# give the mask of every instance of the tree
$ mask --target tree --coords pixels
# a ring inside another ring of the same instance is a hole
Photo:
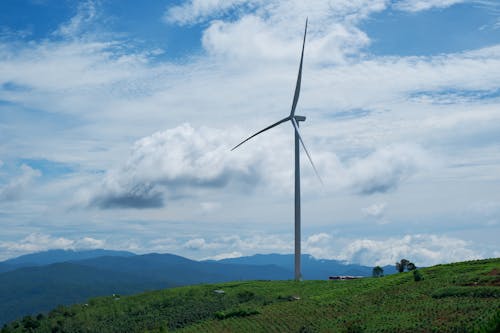
[[[407,266],[410,262],[409,260],[405,259],[401,259],[399,263],[398,261],[396,264],[396,270],[400,272],[400,273],[404,272],[407,267]]]
[[[382,267],[378,266],[377,266],[373,268],[372,273],[372,277],[383,277],[384,275],[384,271]]]
[[[396,263],[396,270],[401,273],[405,271],[405,270],[412,271],[416,269],[417,268],[415,264],[406,259],[401,259],[401,261]]]

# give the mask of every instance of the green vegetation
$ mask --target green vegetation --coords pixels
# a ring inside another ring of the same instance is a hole
[[[382,267],[378,266],[377,266],[373,268],[372,273],[372,277],[383,277],[384,275],[384,271]]]
[[[396,270],[397,271],[401,273],[405,271],[405,270],[412,271],[417,269],[416,265],[408,260],[406,259],[401,259],[401,261],[400,262],[396,262],[395,266]]]
[[[59,307],[44,315],[28,316],[4,326],[1,332],[168,332],[397,332],[498,332],[500,328],[500,259],[490,259],[430,267],[383,277],[343,281],[260,281],[227,283],[186,287],[150,292],[132,296],[110,296],[91,299],[88,304]]]
[[[415,269],[414,271],[413,269],[413,273],[414,281],[417,282],[423,280],[424,278],[422,274],[419,270]]]

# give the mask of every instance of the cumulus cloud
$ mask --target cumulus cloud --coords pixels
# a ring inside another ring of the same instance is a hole
[[[476,259],[484,257],[482,253],[472,248],[476,247],[472,243],[459,239],[445,236],[429,234],[419,234],[415,235],[406,235],[399,238],[390,238],[382,240],[378,240],[362,239],[354,240],[345,246],[338,257],[340,259],[367,265],[388,265],[393,264],[403,258],[409,259],[418,266],[427,266],[442,263]]]
[[[271,148],[261,139],[248,144],[248,150],[230,152],[230,146],[240,140],[235,133],[206,127],[194,128],[187,123],[178,127],[154,134],[137,141],[123,167],[108,172],[100,185],[89,194],[88,203],[101,208],[155,208],[162,207],[166,198],[174,200],[184,193],[189,193],[189,197],[196,196],[196,189],[211,189],[216,190],[238,184],[250,187],[263,183],[269,188],[290,188],[292,169],[289,164],[290,147],[286,147],[286,136],[277,133],[276,144]],[[331,190],[347,189],[357,194],[365,195],[388,192],[397,188],[399,184],[427,165],[427,155],[420,147],[413,145],[394,145],[377,150],[367,156],[341,163],[335,154],[327,152],[319,155],[318,166]],[[202,201],[201,206],[206,212],[215,209],[219,205]],[[321,146],[314,149],[321,151]]]
[[[293,243],[282,236],[273,234],[253,234],[244,236],[234,235],[225,235],[208,240],[197,238],[188,240],[185,244],[193,246],[196,250],[200,248],[208,249],[215,253],[214,255],[220,255],[220,253],[231,253],[235,252],[244,254],[267,253],[271,252],[278,253],[289,253],[293,247]]]
[[[41,172],[38,170],[32,168],[26,164],[22,164],[20,168],[22,174],[12,179],[5,185],[0,187],[0,201],[11,201],[16,200],[21,198],[23,194],[28,190],[33,183],[34,179],[41,176]]]
[[[306,241],[306,245],[317,245],[318,243],[322,243],[331,239],[331,236],[325,233],[320,233],[318,234],[314,234],[308,237]]]
[[[478,245],[472,242],[439,234],[419,234],[413,235],[403,234],[397,237],[391,237],[378,239],[362,238],[346,238],[336,234],[321,232],[306,237],[302,242],[302,253],[309,254],[318,259],[333,259],[370,266],[379,265],[391,265],[403,258],[409,259],[418,266],[427,266],[444,263],[476,259],[493,256],[495,254],[482,251]],[[184,248],[197,258],[219,259],[259,253],[275,253],[288,254],[293,253],[293,235],[273,234],[252,234],[241,236],[236,235],[226,236],[221,236],[210,239],[202,238],[192,238],[184,242]]]
[[[54,249],[71,249],[75,250],[103,248],[107,243],[103,240],[97,239],[90,237],[84,237],[76,239],[71,239],[64,237],[55,237],[51,235],[40,233],[33,233],[17,241],[0,241],[0,252],[3,258],[0,259],[5,259],[9,257],[17,256],[29,253],[44,251]]]
[[[184,246],[186,248],[192,250],[199,250],[205,248],[207,245],[204,239],[202,238],[195,238],[197,239],[192,239],[186,242]]]
[[[164,195],[169,193],[173,196],[181,195],[186,188],[194,189],[199,188],[222,188],[232,182],[241,182],[251,184],[257,183],[259,179],[258,157],[249,158],[246,154],[230,153],[230,145],[237,141],[225,131],[207,128],[201,128],[196,130],[187,123],[178,127],[151,135],[136,142],[125,165],[118,170],[109,172],[97,194],[91,198],[91,204],[104,208],[122,207],[145,208],[162,207]]]
[[[401,182],[413,174],[419,169],[428,165],[428,158],[425,153],[420,147],[411,145],[401,145],[399,146],[392,146],[378,150],[366,158],[353,162],[349,169],[353,179],[352,183],[354,188],[357,193],[364,194],[383,193],[397,188]]]
[[[281,35],[284,27],[275,26],[276,22],[267,22],[257,16],[246,16],[236,22],[224,22],[220,21],[214,22],[203,32],[203,46],[212,56],[246,63],[245,69],[258,66],[260,61],[284,61],[288,63],[293,63],[297,61],[297,55],[299,48],[297,44],[300,39],[301,31],[296,31],[295,35],[285,36]],[[339,63],[344,61],[346,56],[352,55],[369,44],[369,39],[364,32],[352,25],[339,23],[330,25],[330,30],[316,35],[308,41],[307,56],[310,61],[321,61],[327,63]],[[275,45],[271,49],[269,45]]]
[[[432,163],[427,152],[417,145],[401,144],[381,148],[362,158],[355,158],[346,162],[345,165],[339,164],[334,160],[327,164],[331,165],[332,170],[326,170],[328,173],[327,177],[335,177],[332,183],[361,195],[369,195],[377,193],[385,193],[396,189],[400,184],[420,170],[429,167]]]
[[[223,56],[233,59],[243,59],[247,62],[252,59],[268,59],[295,60],[296,50],[304,21],[307,15],[311,21],[310,31],[314,37],[308,45],[308,58],[328,59],[330,63],[343,61],[346,55],[352,55],[357,51],[369,44],[369,38],[355,24],[370,14],[385,9],[387,0],[365,0],[353,2],[340,0],[286,1],[239,0],[223,1],[203,1],[193,0],[168,9],[165,15],[166,21],[186,24],[203,21],[212,20],[210,25],[203,33],[203,46],[211,54],[219,57]],[[237,18],[231,21],[213,20],[222,16],[230,10]]]
[[[316,258],[320,258],[324,259],[326,255],[327,256],[331,256],[333,254],[330,252],[332,249],[333,243],[336,240],[330,234],[324,233],[317,233],[319,234],[314,234],[308,237],[303,244],[302,248],[302,252],[309,254]]]
[[[90,237],[84,237],[80,239],[78,239],[73,241],[73,245],[75,249],[93,249],[102,248],[106,245],[106,241],[104,240],[97,239]]]
[[[220,259],[237,257],[259,253],[274,253],[289,254],[293,253],[293,238],[292,234],[256,233],[241,236],[237,235],[221,235],[214,237],[170,238],[146,240],[141,241],[131,240],[124,242],[110,243],[105,240],[87,236],[79,238],[57,237],[46,234],[34,233],[16,241],[0,241],[0,259],[51,249],[92,249],[105,247],[147,253],[154,251],[174,253],[197,259]],[[346,238],[336,234],[323,232],[310,235],[302,240],[302,253],[309,254],[318,259],[333,259],[370,266],[379,265],[391,265],[403,258],[409,259],[418,266],[428,266],[437,264],[497,256],[495,247],[484,252],[480,245],[469,241],[440,234],[426,234],[404,235],[376,239],[364,238]]]

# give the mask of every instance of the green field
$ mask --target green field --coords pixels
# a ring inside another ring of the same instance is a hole
[[[424,279],[416,281],[412,272],[401,273],[380,278],[368,278],[346,281],[263,281],[241,282],[194,286],[163,290],[125,297],[111,296],[91,299],[88,303],[54,309],[50,313],[24,318],[4,326],[1,332],[165,332],[296,332],[500,332],[500,259],[490,259],[436,266],[418,270]],[[218,289],[223,290],[221,294],[213,291]]]

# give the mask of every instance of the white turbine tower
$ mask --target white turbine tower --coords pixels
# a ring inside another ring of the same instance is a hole
[[[307,29],[307,18],[306,20],[302,50],[298,74],[294,96],[291,109],[290,115],[267,127],[259,131],[246,139],[230,150],[233,150],[252,138],[282,123],[289,121],[292,123],[294,129],[295,141],[295,280],[301,280],[301,270],[300,266],[301,254],[301,216],[300,193],[300,145],[301,143],[314,170],[320,181],[321,179],[309,153],[303,141],[299,131],[299,121],[305,121],[306,117],[297,115],[295,115],[295,112],[299,97],[301,84],[302,70],[304,51]]]

